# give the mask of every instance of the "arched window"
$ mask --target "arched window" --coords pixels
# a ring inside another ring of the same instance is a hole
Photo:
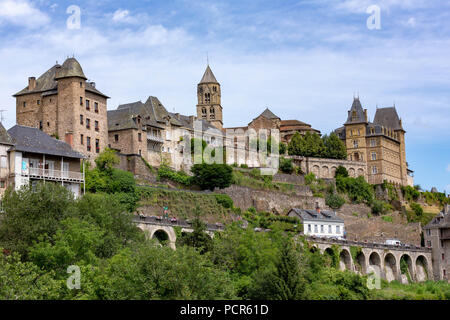
[[[210,107],[210,119],[215,119],[215,111],[214,107]]]
[[[206,118],[207,116],[207,110],[204,106],[202,109],[202,118]]]
[[[210,93],[205,93],[205,102],[208,103],[210,102]]]
[[[210,107],[210,113],[215,113],[215,111],[214,107]]]

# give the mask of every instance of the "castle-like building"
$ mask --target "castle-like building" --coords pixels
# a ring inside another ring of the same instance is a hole
[[[69,58],[61,65],[57,63],[39,77],[29,77],[27,87],[13,95],[16,99],[16,121],[18,125],[37,128],[50,135],[66,142],[75,150],[83,154],[92,161],[108,144],[107,109],[107,101],[108,97],[97,89],[94,82],[88,81],[79,62],[74,58]]]
[[[363,109],[359,98],[354,98],[352,105],[348,113],[347,119],[344,126],[334,131],[345,144],[347,149],[348,160],[365,162],[367,165],[367,178],[369,183],[374,184],[381,184],[385,180],[391,183],[402,186],[407,185],[412,185],[412,171],[408,169],[406,160],[405,143],[405,130],[403,129],[402,122],[398,115],[395,107],[377,108],[373,122],[369,121],[367,109]]]
[[[16,117],[18,125],[37,128],[50,135],[64,141],[91,161],[106,147],[117,150],[119,154],[129,158],[133,156],[141,157],[152,166],[160,166],[164,161],[176,169],[187,169],[182,161],[184,150],[191,147],[188,143],[195,133],[195,122],[200,125],[204,140],[213,147],[234,143],[226,140],[225,135],[230,130],[245,132],[252,129],[257,132],[261,129],[277,129],[280,133],[280,141],[288,143],[296,132],[303,134],[310,132],[320,134],[320,131],[299,120],[283,120],[267,108],[244,127],[224,128],[223,113],[221,102],[221,86],[208,65],[197,87],[196,117],[169,112],[157,97],[151,96],[144,102],[138,101],[118,106],[116,110],[107,111],[107,96],[97,89],[94,82],[88,81],[79,62],[74,58],[68,58],[62,65],[56,64],[38,78],[32,77],[28,78],[28,86],[14,95],[16,99]],[[355,98],[350,109],[344,126],[335,131],[345,144],[347,148],[350,173],[354,176],[363,175],[371,184],[381,184],[384,180],[400,185],[412,185],[411,171],[407,167],[405,148],[405,131],[394,107],[377,109],[373,123],[368,120],[367,109],[362,108],[359,98]],[[333,177],[333,172],[340,163],[327,164],[325,158],[315,165],[312,161],[308,162],[312,172],[320,177],[327,178]],[[240,164],[248,161],[247,157],[232,156],[229,161]],[[254,161],[248,165],[259,166],[258,162]],[[122,168],[132,170],[128,165]],[[244,148],[248,148],[248,140]]]

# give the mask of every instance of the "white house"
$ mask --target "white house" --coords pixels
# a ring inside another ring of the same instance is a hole
[[[335,212],[323,210],[319,208],[315,210],[293,208],[289,211],[288,216],[293,217],[298,217],[302,222],[305,235],[311,236],[344,239],[345,232],[345,228],[343,219],[337,217]]]

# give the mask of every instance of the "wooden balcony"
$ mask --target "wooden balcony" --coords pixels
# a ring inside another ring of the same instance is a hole
[[[58,181],[77,182],[81,183],[84,181],[83,177],[83,173],[80,172],[66,171],[47,169],[37,168],[30,168],[27,170],[22,170],[22,176],[28,177],[32,179],[46,180],[53,181]]]

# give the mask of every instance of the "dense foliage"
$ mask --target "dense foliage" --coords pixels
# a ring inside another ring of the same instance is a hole
[[[288,159],[281,157],[279,161],[279,166],[280,170],[284,173],[291,174],[294,170],[293,164],[292,163],[292,159]]]
[[[232,180],[233,176],[233,170],[231,166],[224,164],[217,164],[215,163],[211,164],[203,163],[201,164],[196,164],[192,166],[191,170],[194,175],[192,179],[193,183],[194,183],[204,189],[214,190],[216,188],[225,188],[231,185]]]
[[[347,159],[347,152],[344,143],[339,139],[335,133],[321,137],[316,133],[307,132],[304,136],[297,132],[291,139],[288,145],[288,154],[292,155],[310,157],[326,158],[339,159]]]

